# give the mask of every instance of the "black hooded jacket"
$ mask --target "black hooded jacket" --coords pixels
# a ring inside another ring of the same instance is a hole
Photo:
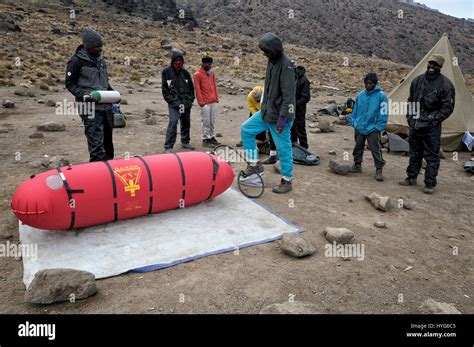
[[[77,47],[75,54],[68,60],[65,82],[65,86],[75,97],[76,101],[81,102],[83,101],[83,96],[86,95],[95,90],[113,90],[109,82],[106,63],[101,56],[96,58],[89,55],[82,44]],[[100,110],[111,106],[108,104],[96,104],[95,109]]]
[[[271,54],[274,58],[268,61],[265,80],[263,99],[261,105],[261,113],[264,121],[268,123],[276,123],[280,114],[290,120],[294,120],[296,108],[295,101],[295,87],[296,89],[295,73],[293,64],[284,52],[281,39],[273,33],[266,33],[259,42],[259,48],[263,51]]]
[[[170,107],[178,109],[182,103],[186,109],[191,109],[193,103],[195,98],[195,94],[193,80],[188,71],[184,68],[177,72],[172,66],[175,59],[179,57],[183,58],[183,53],[179,51],[173,51],[171,58],[171,65],[165,68],[162,72],[162,93],[164,98]]]
[[[419,102],[421,108],[419,116],[413,112],[407,114],[407,121],[410,127],[416,129],[431,126],[435,126],[448,118],[453,113],[455,102],[455,89],[451,81],[441,73],[431,76],[426,73],[415,78],[411,83],[408,103]]]
[[[310,101],[311,97],[310,92],[310,83],[305,74],[305,69],[302,65],[295,68],[296,78],[296,118],[304,117],[306,113],[306,104]]]

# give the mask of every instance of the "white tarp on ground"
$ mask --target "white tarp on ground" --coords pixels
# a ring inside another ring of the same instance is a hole
[[[206,256],[230,251],[279,239],[284,232],[299,232],[301,229],[289,223],[265,207],[245,197],[236,191],[230,189],[213,200],[180,210],[174,210],[124,221],[82,229],[78,231],[44,231],[20,224],[20,240],[23,245],[37,245],[37,256],[23,257],[24,275],[24,284],[28,287],[37,271],[50,268],[69,268],[88,271],[95,274],[96,278],[104,278],[127,272],[131,270],[145,272],[167,267]]]

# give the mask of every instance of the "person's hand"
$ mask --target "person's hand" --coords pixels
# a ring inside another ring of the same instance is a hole
[[[282,129],[287,126],[288,121],[286,117],[282,115],[278,116],[277,125],[276,129],[278,133],[280,133],[284,130]]]

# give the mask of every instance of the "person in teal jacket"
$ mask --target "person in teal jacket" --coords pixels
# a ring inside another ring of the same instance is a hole
[[[376,181],[384,181],[382,170],[385,164],[381,149],[381,133],[384,129],[387,123],[388,117],[388,100],[382,90],[375,73],[368,73],[364,79],[365,89],[358,94],[352,114],[349,119],[350,123],[355,130],[355,145],[353,153],[354,163],[350,172],[358,173],[362,173],[362,163],[365,144],[367,142],[373,157],[376,170],[375,177]]]

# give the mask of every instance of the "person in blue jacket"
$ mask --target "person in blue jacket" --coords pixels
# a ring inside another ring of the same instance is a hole
[[[376,170],[375,177],[376,181],[383,181],[384,179],[382,170],[385,164],[381,149],[381,133],[384,129],[387,123],[388,117],[388,100],[382,90],[375,73],[368,73],[364,79],[365,89],[358,94],[352,114],[350,122],[355,131],[355,145],[353,153],[354,163],[350,172],[357,173],[362,173],[362,166],[363,156],[366,140],[372,154]]]

